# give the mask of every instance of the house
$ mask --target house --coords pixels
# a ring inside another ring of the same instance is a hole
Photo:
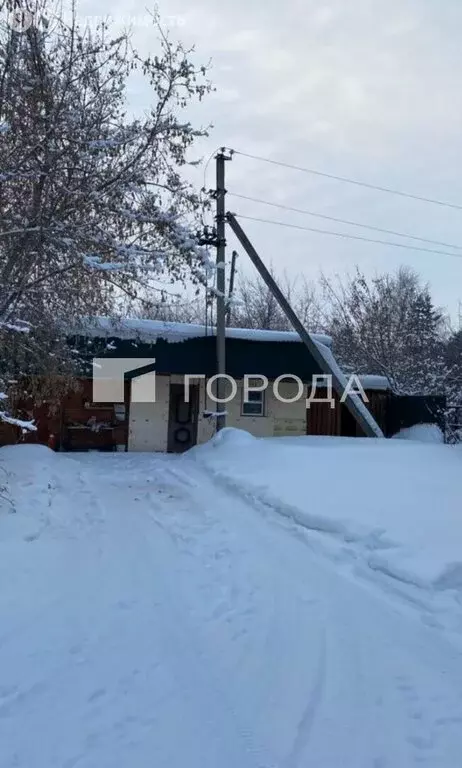
[[[25,439],[45,443],[52,443],[64,450],[104,449],[112,450],[181,452],[212,437],[216,430],[217,405],[214,401],[213,378],[216,372],[216,339],[213,329],[199,325],[132,319],[115,321],[102,317],[89,320],[69,334],[69,343],[81,353],[82,369],[73,388],[57,406],[44,402],[29,408],[24,414],[35,419],[37,431]],[[227,425],[246,430],[256,436],[296,436],[310,434],[361,436],[365,433],[344,402],[329,390],[329,383],[319,366],[295,332],[267,331],[228,328],[226,332],[227,412]],[[391,394],[385,377],[359,377],[368,402],[362,407],[379,434],[386,433]],[[313,339],[330,369],[340,371],[331,350],[331,339],[324,335],[312,334]],[[18,441],[13,428],[4,427],[0,437],[2,443]]]
[[[195,444],[205,442],[215,433],[217,405],[212,399],[214,391],[211,380],[216,374],[216,339],[213,329],[198,325],[142,320],[124,320],[115,324],[106,318],[97,318],[85,327],[85,337],[75,341],[86,346],[92,338],[91,354],[104,349],[104,360],[124,360],[125,369],[130,367],[130,359],[136,360],[135,376],[129,373],[125,401],[127,416],[126,444],[129,450],[181,452]],[[226,371],[231,380],[228,387],[229,400],[226,404],[227,425],[247,430],[256,436],[305,435],[316,422],[316,411],[326,403],[314,403],[307,410],[306,403],[315,376],[322,377],[323,373],[295,332],[265,331],[228,328],[226,332]],[[332,356],[329,336],[314,334],[313,339],[326,356]],[[344,404],[338,403],[337,433],[342,434],[342,414],[350,416]],[[137,398],[138,379],[146,379],[148,394]],[[156,362],[143,368],[140,376],[140,361],[146,359]],[[321,400],[327,396],[321,387],[317,394]],[[245,395],[246,379],[248,385],[256,388]],[[266,388],[257,390],[263,383],[263,376],[268,382]],[[155,390],[155,399],[149,396],[149,386]]]

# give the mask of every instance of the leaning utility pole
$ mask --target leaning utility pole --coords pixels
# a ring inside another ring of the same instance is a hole
[[[216,286],[217,291],[216,298],[217,305],[216,312],[216,336],[217,374],[221,375],[216,381],[215,393],[218,400],[223,400],[226,394],[225,389],[225,380],[222,375],[226,373],[226,345],[225,341],[226,325],[226,248],[225,229],[226,223],[225,200],[226,191],[225,186],[225,163],[230,157],[225,154],[225,148],[221,148],[216,157],[216,220],[217,242],[217,254],[216,267],[217,271]],[[226,426],[226,407],[224,403],[217,402],[216,407],[216,428],[218,432]]]
[[[334,389],[341,399],[344,389],[344,383],[341,379],[342,373],[334,368],[324,356],[301,322],[263,262],[234,215],[234,214],[227,212],[227,220],[233,232],[247,253],[265,283],[278,302],[281,308],[287,317],[316,362],[323,374],[331,376]],[[383,433],[363,403],[358,398],[348,394],[345,401],[345,405],[361,427],[367,437],[383,437]]]

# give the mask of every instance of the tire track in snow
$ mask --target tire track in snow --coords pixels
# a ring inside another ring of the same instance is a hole
[[[265,574],[267,588],[272,596],[272,612],[268,622],[265,645],[259,658],[267,660],[261,664],[261,673],[268,674],[268,658],[273,658],[283,674],[285,666],[293,673],[293,665],[290,659],[290,645],[297,630],[297,613],[300,607],[307,612],[317,600],[311,599],[304,599],[300,602],[297,591],[287,572],[286,564],[273,559],[275,552],[268,552],[267,556],[271,557],[271,567]],[[314,678],[310,683],[308,699],[306,697],[307,691],[301,680],[299,684],[302,704],[299,722],[295,727],[295,737],[289,745],[285,755],[278,763],[282,768],[296,768],[304,758],[309,742],[311,731],[318,716],[322,716],[322,703],[328,668],[327,657],[326,626],[322,624],[320,630],[316,631],[316,621],[313,615],[311,625],[311,634],[317,638],[319,649],[317,656],[309,659],[308,672],[313,666],[316,671]],[[242,512],[246,515],[251,551],[255,556],[265,541],[258,535],[258,548],[252,534],[255,528],[260,526],[259,520],[252,515],[253,509],[247,500],[235,496],[226,489],[221,488],[223,500],[219,506],[218,517],[223,510],[223,519],[227,520],[225,509],[232,508],[234,514]],[[203,494],[204,486],[212,497],[220,487],[211,476],[206,481],[202,471],[191,463],[176,466],[170,471],[178,480]],[[304,678],[303,670],[300,669],[299,678]],[[253,674],[258,676],[257,668],[253,668]],[[286,619],[290,617],[292,623],[287,625]],[[281,652],[285,654],[285,662],[281,658]],[[225,499],[228,503],[232,500],[231,505],[223,503]]]
[[[317,672],[313,687],[308,698],[307,704],[297,728],[297,735],[291,751],[283,764],[283,768],[299,768],[301,761],[305,756],[311,732],[316,718],[320,713],[326,681],[328,664],[327,659],[327,647],[325,633],[322,642],[321,651],[316,662]]]
[[[227,553],[226,541],[220,528],[220,521],[215,515],[207,514],[202,504],[195,505],[189,489],[196,484],[181,473],[177,473],[162,460],[152,462],[149,482],[140,482],[136,477],[121,488],[118,479],[108,497],[105,489],[106,503],[116,496],[118,505],[125,502],[126,509],[136,513],[127,515],[124,526],[129,526],[123,539],[127,543],[131,541],[130,548],[144,554],[140,561],[140,565],[144,562],[157,575],[151,580],[159,593],[158,608],[168,604],[168,611],[164,617],[165,650],[167,657],[172,653],[171,644],[177,649],[176,656],[185,670],[179,684],[189,686],[191,699],[199,691],[208,690],[213,703],[208,707],[208,717],[217,722],[215,729],[218,733],[227,731],[220,723],[231,722],[238,732],[228,749],[231,754],[242,741],[246,745],[244,752],[230,764],[248,766],[252,768],[273,768],[274,764],[267,754],[265,748],[257,743],[252,729],[245,721],[227,693],[227,679],[222,677],[223,673],[213,641],[216,635],[208,636],[208,630],[212,623],[227,625],[227,616],[216,609],[221,606],[213,599],[206,615],[196,613],[198,591],[205,585],[216,587],[229,581],[229,568],[220,573],[220,564],[224,558],[215,554]],[[155,535],[145,526],[149,519],[156,527]],[[188,670],[194,670],[194,683],[188,683]],[[169,594],[169,600],[162,599],[162,594]],[[111,487],[111,478],[107,476],[106,481]],[[208,533],[211,542],[205,543]],[[185,667],[184,656],[189,660]],[[221,541],[217,552],[215,545]],[[170,476],[174,483],[167,482]]]
[[[252,672],[255,681],[268,674],[268,653],[275,661],[280,657],[281,649],[290,639],[290,633],[286,631],[282,617],[287,606],[287,598],[290,594],[290,587],[288,583],[281,589],[280,578],[271,568],[268,573],[265,568],[265,581],[270,597],[271,612],[265,614],[266,637],[262,638],[265,644],[254,661]],[[292,747],[292,756],[286,765],[295,767],[308,740],[310,727],[319,707],[326,672],[325,641],[323,636],[317,665],[318,671],[309,700],[301,717],[296,742]],[[173,525],[175,532],[172,537],[172,530],[167,531],[175,545],[182,545],[186,542],[189,549],[194,542],[201,543],[196,554],[205,555],[207,551],[207,544],[203,541],[223,519],[221,513],[222,505],[219,503],[214,515],[210,519],[213,523],[195,532],[194,536],[190,538],[190,533],[195,526],[189,518],[200,509],[204,502],[204,496],[196,499],[190,494],[186,520],[182,515]],[[176,464],[168,468],[167,474],[183,487],[187,487],[200,492],[204,485],[201,476],[197,479],[186,472],[183,465]],[[155,520],[165,530],[172,527],[172,519],[168,516],[162,522]],[[222,540],[229,543],[230,535],[229,529],[223,528]],[[220,543],[215,537],[210,544],[211,553],[214,547],[220,549]],[[278,595],[278,601],[275,605],[274,599],[275,591]],[[234,574],[229,573],[225,576],[229,580]],[[216,611],[211,611],[211,617],[216,616]],[[215,578],[215,573],[212,569],[211,576]],[[272,583],[276,589],[269,589]],[[287,763],[277,762],[281,766]],[[248,557],[252,558],[252,554],[248,553]],[[248,582],[249,588],[252,582]]]
[[[265,747],[257,742],[251,726],[242,722],[242,717],[228,695],[226,681],[220,678],[220,670],[214,662],[216,655],[208,643],[202,625],[197,625],[191,612],[190,592],[201,578],[202,564],[197,560],[198,568],[189,560],[189,572],[190,580],[186,583],[179,580],[176,584],[182,590],[173,590],[171,581],[164,578],[160,592],[169,597],[163,604],[168,605],[168,613],[165,617],[165,623],[169,628],[165,634],[171,654],[171,644],[177,649],[176,657],[182,660],[182,666],[189,671],[182,678],[182,684],[186,681],[193,698],[206,687],[210,705],[207,710],[214,731],[224,733],[231,723],[237,737],[227,747],[223,745],[223,750],[226,755],[226,765],[253,768],[276,768]],[[159,558],[161,551],[166,567],[158,569],[159,574],[165,575],[178,555],[178,542],[181,538],[170,533],[166,522],[161,524],[152,509],[148,510],[149,517],[163,535],[163,546],[157,542],[153,548]],[[237,744],[241,744],[242,753],[229,761],[230,756],[235,752]],[[139,531],[146,547],[149,547],[143,531]],[[183,478],[176,473],[171,472],[177,481]],[[185,514],[190,515],[192,511],[190,503]],[[225,730],[219,722],[229,724]],[[166,549],[170,550],[170,556],[166,557]],[[201,533],[206,533],[206,526]],[[184,557],[186,552],[179,552]],[[188,682],[187,675],[192,676]]]

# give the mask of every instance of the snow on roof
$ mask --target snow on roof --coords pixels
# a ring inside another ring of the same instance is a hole
[[[387,390],[391,389],[390,383],[387,377],[379,375],[360,375],[359,378],[361,384],[365,390]]]
[[[356,378],[358,378],[360,383],[364,390],[372,391],[370,390],[385,391],[391,389],[391,385],[387,377],[379,375],[373,375],[367,374],[365,375],[360,375]],[[319,387],[322,387],[327,385],[320,380]],[[348,376],[344,374],[346,377]]]
[[[92,318],[85,319],[79,329],[73,329],[71,333],[78,333],[95,338],[104,336],[127,340],[133,340],[151,342],[161,339],[171,343],[181,342],[187,339],[216,335],[216,329],[212,327],[205,328],[205,325],[131,318],[121,319],[100,316]],[[232,338],[268,342],[301,342],[299,335],[294,331],[280,331],[236,328],[226,328],[226,338]],[[332,338],[323,334],[311,334],[313,339],[327,347],[331,346]]]

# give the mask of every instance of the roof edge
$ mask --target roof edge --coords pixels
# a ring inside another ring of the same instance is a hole
[[[174,322],[132,318],[113,318],[105,316],[85,317],[80,322],[68,330],[69,335],[82,335],[92,338],[109,337],[127,340],[152,342],[158,339],[162,339],[170,343],[177,343],[193,338],[198,338],[216,335],[216,327],[198,324]],[[231,327],[226,329],[226,338],[231,338],[263,342],[302,342],[296,331],[288,331],[236,328]],[[312,337],[316,342],[328,347],[332,347],[332,340],[330,336],[313,332]]]

